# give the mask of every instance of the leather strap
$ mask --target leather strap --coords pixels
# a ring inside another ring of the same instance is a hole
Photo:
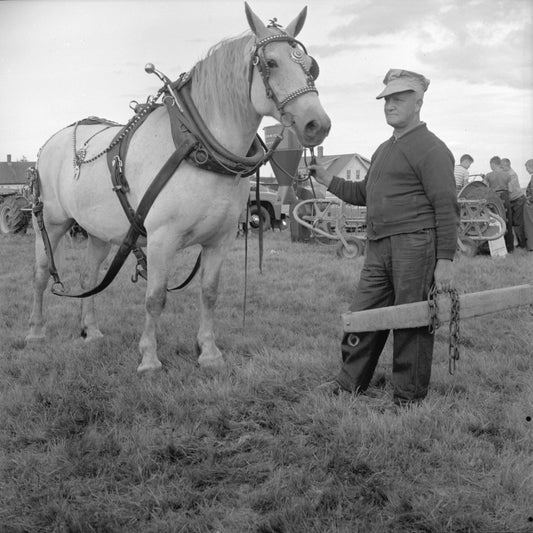
[[[160,170],[144,195],[133,218],[134,221],[101,282],[95,287],[82,293],[72,294],[55,289],[55,284],[52,288],[52,292],[56,295],[73,298],[83,298],[91,296],[100,292],[109,286],[116,276],[130,253],[134,247],[139,236],[139,227],[143,226],[144,220],[150,208],[160,192],[177,169],[185,157],[194,149],[196,142],[193,138],[186,140],[169,158]]]
[[[129,186],[123,171],[127,151],[133,134],[144,122],[155,108],[160,107],[160,104],[145,104],[140,106],[136,116],[133,117],[117,134],[111,143],[112,148],[107,152],[107,161],[111,176],[113,188],[130,223],[133,224],[135,212],[128,199]],[[137,228],[141,236],[146,236],[146,231],[143,225]]]

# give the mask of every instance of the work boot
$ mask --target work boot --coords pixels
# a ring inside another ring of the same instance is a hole
[[[324,393],[327,395],[338,395],[342,392],[350,393],[350,391],[342,387],[340,383],[335,379],[324,382],[315,388],[316,391]]]
[[[423,398],[414,399],[410,400],[398,397],[399,396],[394,396],[393,401],[394,405],[401,408],[406,408],[413,407],[417,406],[421,404],[423,400]]]

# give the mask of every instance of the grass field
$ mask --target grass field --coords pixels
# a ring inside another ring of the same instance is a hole
[[[533,533],[533,316],[527,308],[461,321],[461,360],[454,377],[448,374],[447,327],[437,330],[431,392],[421,406],[398,411],[391,402],[391,345],[386,346],[372,386],[376,397],[327,396],[314,390],[319,383],[335,374],[339,367],[340,314],[348,308],[363,260],[338,259],[331,247],[291,242],[289,232],[266,234],[263,274],[258,272],[257,239],[250,240],[246,319],[243,330],[244,239],[237,240],[224,267],[217,316],[218,341],[228,364],[222,371],[202,370],[195,365],[193,348],[198,317],[198,284],[169,297],[159,330],[159,349],[164,371],[155,376],[139,378],[135,372],[139,359],[137,346],[144,320],[143,283],[130,283],[134,263],[128,263],[113,284],[97,299],[104,338],[92,345],[79,338],[79,304],[47,294],[47,344],[26,348],[24,341],[30,309],[33,236],[0,235],[0,351],[0,532],[219,532],[223,533],[434,532]],[[533,282],[533,255],[519,250],[505,258],[478,257],[457,259],[457,286],[462,293]],[[82,243],[67,243],[62,276],[75,289],[82,254]],[[176,281],[186,276],[197,251],[192,249],[177,258]]]

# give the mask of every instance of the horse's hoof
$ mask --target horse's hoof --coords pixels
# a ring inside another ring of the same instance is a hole
[[[99,329],[94,327],[89,327],[91,328],[84,327],[81,331],[80,335],[84,340],[86,342],[91,342],[97,340],[102,339],[104,336]]]
[[[144,375],[149,375],[158,372],[162,370],[162,365],[160,361],[155,362],[157,363],[141,363],[137,368],[137,373],[139,376]]]
[[[209,356],[205,355],[200,355],[198,359],[198,364],[203,368],[222,368],[226,364],[222,355]]]
[[[98,330],[81,336],[84,337],[84,342],[87,343],[93,342],[101,339],[105,336]]]

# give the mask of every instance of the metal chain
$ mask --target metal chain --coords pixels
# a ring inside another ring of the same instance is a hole
[[[449,295],[451,300],[449,330],[449,372],[452,376],[455,372],[456,364],[460,356],[459,348],[460,340],[460,300],[456,289],[450,289],[446,291]],[[428,294],[429,324],[428,330],[432,335],[440,327],[441,323],[438,317],[438,292],[434,284]]]
[[[85,160],[86,150],[84,147],[78,151],[76,149],[76,133],[78,122],[75,124],[73,134],[73,144],[74,152],[73,165],[75,169],[79,169],[80,165],[90,163],[101,157],[108,152],[124,139],[134,127],[144,116],[152,111],[155,106],[155,102],[160,97],[161,90],[156,97],[150,97],[147,105],[130,119],[122,131],[110,144],[110,145],[88,160]],[[109,126],[96,133],[100,133],[111,126]],[[86,141],[85,146],[88,142],[95,134]]]
[[[450,320],[449,329],[449,372],[452,376],[455,371],[457,362],[460,356],[459,350],[460,334],[460,303],[458,294],[456,289],[450,289],[449,292],[451,300]]]
[[[440,327],[440,321],[438,317],[438,309],[437,290],[435,285],[432,286],[428,294],[429,325],[428,329],[430,334],[434,334],[436,330]]]

